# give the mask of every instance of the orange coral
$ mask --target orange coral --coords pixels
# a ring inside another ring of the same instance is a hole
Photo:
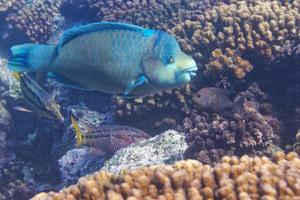
[[[217,71],[227,69],[231,69],[237,78],[242,78],[253,69],[251,62],[252,58],[259,59],[263,62],[270,62],[281,56],[288,55],[292,51],[293,45],[297,44],[298,38],[300,34],[300,14],[299,12],[300,4],[299,0],[292,1],[268,0],[264,1],[258,0],[249,1],[243,0],[230,0],[227,4],[217,5],[201,14],[194,20],[188,20],[174,28],[173,33],[178,36],[180,42],[185,51],[193,53],[198,62],[206,64],[206,71]],[[231,51],[230,55],[225,54],[226,49]]]
[[[41,193],[35,196],[32,200],[53,199],[110,199],[114,200],[125,199],[135,200],[142,199],[191,199],[195,200],[208,199],[291,199],[300,198],[300,158],[294,153],[285,154],[281,152],[275,156],[275,162],[266,157],[252,157],[244,156],[240,158],[226,156],[214,168],[210,166],[201,164],[197,161],[192,160],[180,161],[172,165],[163,165],[146,167],[133,171],[124,171],[117,176],[101,171],[91,176],[84,177],[80,179],[78,184],[68,187],[57,193],[52,192],[48,193]]]

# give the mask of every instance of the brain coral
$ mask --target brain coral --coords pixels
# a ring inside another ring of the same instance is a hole
[[[177,35],[185,51],[192,53],[199,63],[205,64],[205,70],[208,72],[222,70],[228,70],[233,71],[237,78],[242,78],[253,69],[254,63],[269,63],[292,53],[299,40],[300,30],[300,15],[299,11],[300,5],[300,0],[289,1],[271,0],[253,0],[249,1],[243,0],[230,0],[227,5],[215,6],[199,15],[194,20],[188,20],[174,28],[173,33]]]
[[[178,162],[173,165],[165,165],[145,167],[132,171],[125,171],[121,174],[117,176],[101,171],[93,175],[81,178],[78,184],[68,187],[57,193],[52,192],[48,193],[41,193],[35,196],[32,200],[53,199],[112,199],[116,200],[123,199],[133,200],[144,199],[173,199],[177,200],[190,199],[196,200],[207,199],[293,199],[300,198],[300,160],[296,153],[290,153],[286,155],[283,153],[278,153],[274,162],[265,157],[257,157],[251,158],[247,156],[238,157],[223,157],[220,163],[213,168],[193,160],[182,161]]]

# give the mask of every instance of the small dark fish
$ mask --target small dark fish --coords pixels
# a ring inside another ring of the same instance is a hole
[[[107,154],[111,155],[120,149],[126,147],[131,144],[145,139],[150,138],[150,136],[144,132],[138,129],[126,126],[116,125],[102,125],[98,127],[94,128],[88,128],[86,132],[83,133],[80,128],[78,123],[72,115],[71,118],[72,124],[75,130],[76,136],[76,140],[77,146],[85,145],[92,148],[97,150],[97,153],[101,153],[102,155]]]
[[[13,76],[18,80],[19,80],[22,93],[26,101],[36,114],[40,117],[52,120],[60,121],[64,121],[64,117],[62,115],[60,111],[60,106],[55,101],[55,92],[51,94],[48,93],[26,74],[17,73],[13,73]],[[18,106],[16,106],[15,109],[24,112],[29,112],[32,110]]]
[[[237,102],[233,102],[229,97],[229,95],[227,91],[223,89],[219,88],[211,87],[207,87],[201,89],[196,93],[193,95],[192,100],[196,107],[204,111],[219,113],[222,113],[226,111],[230,111],[234,110],[239,112],[244,102],[243,98],[240,98]]]

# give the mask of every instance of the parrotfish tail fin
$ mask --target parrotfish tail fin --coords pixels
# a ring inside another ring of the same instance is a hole
[[[243,97],[238,97],[234,103],[234,105],[233,110],[238,113],[242,113],[244,109],[244,104],[246,100],[246,98],[242,96]]]
[[[9,70],[17,72],[38,72],[47,71],[46,68],[49,67],[49,64],[54,54],[55,50],[55,49],[54,45],[50,45],[28,44],[24,44],[22,45],[17,45],[12,47],[11,50],[12,54],[10,58],[9,57],[8,66]]]
[[[71,116],[71,120],[74,130],[75,128],[76,139],[76,143],[77,147],[82,145],[84,141],[84,136],[81,131],[77,121],[73,116]]]

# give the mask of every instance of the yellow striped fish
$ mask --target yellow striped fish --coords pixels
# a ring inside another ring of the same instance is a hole
[[[60,111],[60,105],[55,102],[55,93],[51,94],[48,93],[33,80],[27,75],[23,73],[14,72],[13,75],[17,80],[19,80],[22,93],[26,102],[34,111],[39,117],[62,122],[64,119]],[[19,107],[15,107],[15,109],[26,112],[30,112],[30,110],[25,108]]]

